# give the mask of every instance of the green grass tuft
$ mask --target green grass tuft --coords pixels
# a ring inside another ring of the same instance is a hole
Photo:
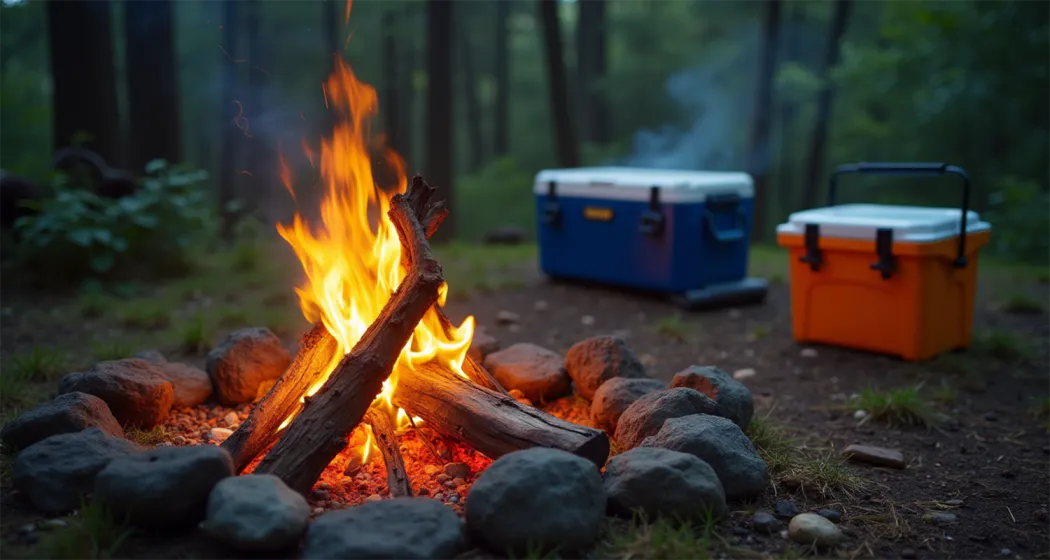
[[[783,430],[769,423],[768,419],[755,417],[750,423],[746,432],[762,458],[766,461],[770,469],[775,472],[783,472],[793,467],[799,460],[797,444]]]
[[[134,353],[133,348],[126,341],[120,340],[106,340],[95,343],[92,347],[92,353],[96,361],[104,361],[117,360],[131,357]]]
[[[115,300],[101,291],[87,291],[78,295],[76,303],[77,313],[84,318],[98,318],[104,316],[108,310],[112,308]]]
[[[1008,313],[1021,314],[1040,314],[1045,310],[1042,302],[1036,299],[1023,294],[1013,294],[1002,304],[1002,309]]]
[[[184,325],[179,329],[179,344],[181,349],[185,352],[193,354],[202,354],[209,350],[213,332],[208,320],[203,313],[197,313]]]
[[[636,514],[625,528],[617,528],[607,531],[606,538],[596,551],[595,557],[624,560],[647,559],[653,558],[673,560],[707,559],[712,557],[712,543],[716,518],[708,512],[700,522],[688,522],[676,519],[660,518],[650,521],[640,514]]]
[[[65,518],[69,525],[46,535],[35,552],[37,557],[43,559],[105,559],[117,557],[121,546],[133,531],[126,521],[118,521],[115,517],[101,501],[93,500],[80,508],[78,515]]]
[[[232,261],[233,270],[240,272],[254,271],[258,268],[262,259],[262,253],[258,244],[250,241],[243,241],[236,244],[233,250]]]
[[[826,454],[817,454],[812,452],[799,442],[785,433],[783,429],[770,423],[767,418],[752,418],[746,433],[755,446],[759,454],[767,463],[773,478],[783,486],[800,490],[805,494],[816,493],[823,499],[839,496],[852,497],[867,486],[867,482],[861,477],[853,473],[841,458],[830,452]]]
[[[860,423],[865,423],[869,421],[881,421],[890,425],[919,426],[929,426],[935,423],[935,415],[929,403],[920,394],[921,384],[918,385],[884,391],[878,391],[871,387],[864,388],[859,395],[852,399],[850,405],[852,410],[865,410],[868,414]]]
[[[52,380],[58,376],[64,374],[68,363],[67,355],[62,350],[50,348],[38,347],[33,348],[30,352],[16,355],[11,358],[10,365],[4,368],[3,376],[12,375],[16,378],[28,381],[45,381]]]
[[[1001,361],[1011,363],[1026,363],[1031,360],[1035,351],[1030,342],[1021,336],[1011,331],[996,329],[991,329],[975,334],[970,348],[978,355],[989,356]]]
[[[136,301],[123,311],[120,320],[125,327],[149,329],[163,328],[169,326],[171,322],[171,307],[166,303],[158,302]]]
[[[936,402],[943,405],[954,405],[958,400],[958,389],[954,386],[942,380],[941,384],[932,390],[932,399]]]
[[[760,340],[764,338],[770,334],[771,330],[769,326],[764,324],[759,324],[752,327],[751,332],[751,336],[753,340]]]
[[[149,430],[145,430],[137,428],[129,428],[125,430],[125,438],[136,443],[143,446],[150,447],[155,446],[160,443],[167,440],[167,431],[164,425],[159,425]]]
[[[659,318],[656,322],[656,332],[660,335],[675,340],[684,340],[687,329],[687,324],[683,321],[682,314],[677,313]]]

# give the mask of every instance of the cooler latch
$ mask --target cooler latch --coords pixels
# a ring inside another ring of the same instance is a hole
[[[805,255],[799,258],[799,261],[810,265],[811,270],[818,271],[822,262],[822,257],[819,248],[819,244],[820,228],[819,224],[806,224],[804,232]]]
[[[895,271],[895,260],[892,253],[893,235],[892,229],[880,228],[876,234],[876,250],[878,257],[878,261],[870,265],[870,269],[880,271],[882,279],[889,279]]]
[[[658,236],[663,232],[665,221],[664,215],[660,212],[659,193],[659,187],[653,186],[650,190],[649,205],[648,210],[643,213],[639,225],[639,231],[645,235]]]
[[[556,181],[548,181],[547,201],[543,210],[543,222],[548,225],[555,226],[560,222],[560,218],[561,212],[560,207],[556,200]]]

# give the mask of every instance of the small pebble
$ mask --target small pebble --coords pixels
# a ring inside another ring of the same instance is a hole
[[[451,489],[455,489],[457,485],[451,480],[449,480],[444,483],[444,487]]]
[[[537,300],[534,304],[535,310],[539,311],[543,311],[548,309],[549,305],[547,301],[543,300]]]
[[[998,416],[993,412],[988,412],[983,415],[983,417],[986,421],[991,422],[995,422],[998,420]]]
[[[440,501],[444,501],[445,497],[443,493],[439,492],[434,494],[433,498],[436,500]]]
[[[239,424],[239,418],[235,412],[230,412],[223,419],[225,424],[229,427]]]
[[[782,518],[792,518],[798,514],[798,509],[794,502],[790,500],[778,500],[775,505],[774,511],[776,516]]]
[[[748,532],[745,528],[739,526],[736,526],[732,527],[731,531],[734,535],[741,536],[745,536],[749,533]]]
[[[320,515],[325,512],[324,508],[320,507],[316,507],[312,510],[312,514],[316,516],[316,515]]]
[[[21,535],[28,535],[34,532],[36,528],[35,524],[31,523],[20,526],[18,529],[18,533]]]
[[[438,473],[441,469],[435,465],[429,464],[425,466],[425,472],[428,476],[432,476]]]
[[[963,505],[964,501],[960,499],[953,499],[942,502],[946,505],[953,506],[959,506]]]
[[[173,438],[173,444],[181,446],[186,444],[186,438],[180,435],[178,435]]]
[[[62,519],[56,519],[49,519],[44,521],[40,523],[39,528],[43,530],[47,530],[56,528],[60,528],[68,526],[68,522]]]
[[[748,368],[744,369],[735,370],[732,375],[733,379],[738,380],[744,380],[755,376],[758,373],[753,369]]]
[[[954,513],[940,512],[929,512],[922,518],[926,521],[937,525],[950,524],[957,521],[957,517]]]
[[[806,348],[800,351],[800,356],[804,358],[815,358],[819,355],[817,350],[812,348]]]
[[[1009,557],[1012,553],[1012,551],[1008,548],[1002,548],[999,553],[1001,557],[1002,556],[1005,557]]]
[[[451,480],[452,477],[444,473],[442,473],[437,475],[436,479],[438,482],[443,484],[448,481]]]
[[[376,494],[372,494],[367,497],[366,497],[364,501],[367,502],[374,502],[381,501],[382,499],[381,495]]]
[[[457,503],[459,500],[459,496],[455,495],[454,495],[449,498],[449,502],[452,503]]]
[[[311,499],[317,501],[321,501],[329,499],[329,491],[322,489],[316,489],[311,492]]]
[[[834,523],[839,523],[841,519],[842,515],[839,511],[832,509],[826,508],[822,508],[824,509],[819,509],[816,513]]]
[[[751,523],[752,529],[759,533],[770,535],[776,533],[780,528],[780,523],[774,516],[767,511],[759,510],[761,511],[756,511],[752,518]]]
[[[867,411],[866,411],[862,409],[858,409],[860,410],[856,410],[853,414],[853,418],[856,420],[861,420],[865,418],[868,414]]]
[[[430,493],[429,489],[425,487],[420,487],[416,493],[420,496],[428,496]]]
[[[915,550],[911,548],[904,548],[900,554],[901,558],[905,560],[913,560],[917,558],[917,555]]]
[[[498,312],[496,320],[498,324],[504,325],[508,325],[516,323],[520,319],[519,315],[510,311],[502,310]]]
[[[466,480],[462,478],[456,477],[458,478],[454,478],[451,482],[457,487],[462,486],[466,484]]]
[[[590,315],[583,315],[580,319],[581,324],[585,326],[591,326],[595,324],[595,318]]]
[[[444,473],[450,477],[457,479],[466,479],[470,474],[470,467],[466,463],[460,462],[446,464],[444,467]]]
[[[233,433],[232,430],[226,428],[216,427],[209,430],[207,435],[208,439],[217,443],[222,443],[226,439]]]

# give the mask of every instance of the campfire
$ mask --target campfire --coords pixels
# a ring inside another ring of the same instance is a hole
[[[510,452],[538,446],[566,450],[603,466],[609,452],[609,439],[603,431],[564,421],[515,399],[477,362],[467,355],[475,325],[470,316],[457,328],[442,311],[448,289],[428,241],[449,211],[435,196],[435,189],[418,176],[408,182],[400,157],[384,149],[385,159],[397,169],[398,184],[393,194],[378,189],[371,171],[373,140],[369,133],[369,121],[379,109],[375,89],[357,79],[347,65],[339,60],[325,87],[326,100],[338,118],[330,138],[322,140],[319,153],[306,153],[319,169],[324,185],[320,227],[314,227],[297,213],[291,226],[278,226],[279,232],[295,251],[306,274],[306,283],[297,289],[304,315],[314,324],[287,370],[222,446],[232,455],[236,471],[275,474],[293,489],[305,495],[336,456],[348,448],[362,463],[370,459],[373,444],[382,452],[391,496],[409,496],[412,490],[397,441],[398,431],[422,428],[463,443],[493,459]],[[283,179],[294,198],[291,174],[284,166]],[[356,443],[355,430],[365,430],[365,444]]]

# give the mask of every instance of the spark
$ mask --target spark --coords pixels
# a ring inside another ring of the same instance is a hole
[[[329,103],[327,90],[326,86],[323,82],[322,84],[322,88],[324,95],[326,109],[329,108]]]
[[[228,59],[235,63],[240,63],[245,62],[245,59],[234,59],[230,54],[222,45],[218,45],[220,49],[225,55]]]
[[[238,113],[233,120],[234,124],[241,130],[242,130],[246,137],[253,138],[249,131],[249,121],[243,114],[243,106],[239,101],[235,100],[233,102],[238,108]]]
[[[237,173],[251,177],[255,177],[254,176],[250,171],[246,170],[241,170]]]

